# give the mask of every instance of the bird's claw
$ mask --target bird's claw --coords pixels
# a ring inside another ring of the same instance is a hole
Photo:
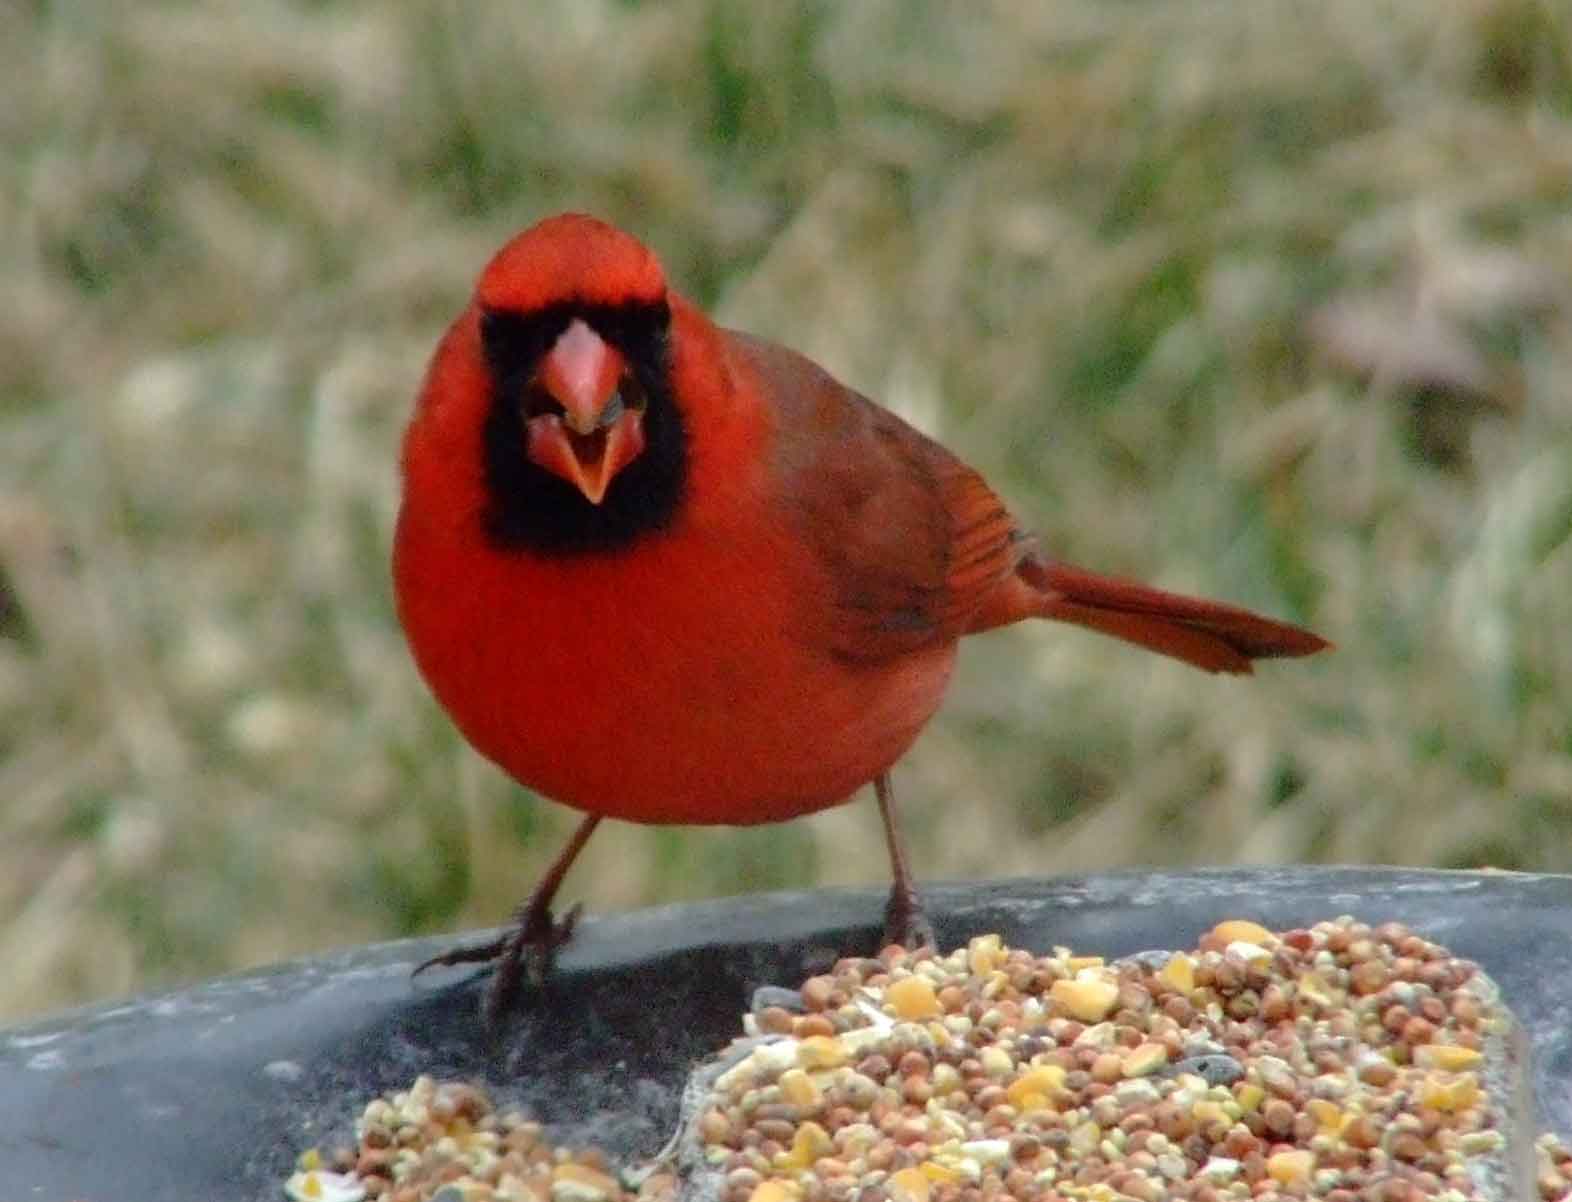
[[[459,946],[425,960],[412,970],[411,976],[417,976],[434,967],[448,967],[473,963],[488,963],[498,958],[504,952],[507,941],[506,937],[500,937],[485,944],[475,944]]]
[[[560,919],[554,919],[548,908],[530,909],[521,915],[518,926],[502,940],[497,941],[497,951],[490,959],[497,959],[495,971],[483,1001],[482,1012],[487,1025],[495,1030],[515,1006],[527,985],[538,992],[544,989],[558,949],[570,940],[582,910],[582,904],[575,903]]]
[[[431,968],[495,962],[494,974],[483,1001],[483,1013],[489,1026],[496,1027],[515,1004],[527,985],[537,991],[544,988],[558,949],[570,940],[582,911],[582,904],[575,903],[559,921],[545,908],[528,910],[519,916],[518,923],[509,933],[485,943],[460,946],[421,962],[412,972],[413,977]]]

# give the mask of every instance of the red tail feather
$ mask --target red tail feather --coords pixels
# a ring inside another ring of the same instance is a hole
[[[1188,597],[1065,564],[1035,560],[1022,565],[1019,574],[1043,593],[1041,616],[1080,625],[1184,661],[1211,672],[1250,673],[1253,659],[1307,656],[1331,646],[1326,640],[1303,628],[1279,622],[1224,603]]]

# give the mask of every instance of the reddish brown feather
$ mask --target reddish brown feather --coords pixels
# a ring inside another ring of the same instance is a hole
[[[1328,641],[1307,630],[1224,603],[1188,597],[1065,564],[1034,559],[1023,562],[1020,575],[1041,592],[1041,616],[1074,623],[1134,643],[1213,672],[1250,673],[1252,659],[1307,656],[1331,646]]]
[[[1227,604],[1191,598],[1047,560],[982,477],[936,442],[838,381],[797,353],[752,336],[728,332],[734,347],[758,376],[779,419],[773,456],[780,493],[799,520],[799,533],[825,568],[835,603],[816,632],[843,660],[867,664],[883,662],[1033,616],[1062,620],[1117,637],[1213,672],[1249,673],[1254,658],[1308,655],[1329,645],[1309,632]]]
[[[803,356],[762,339],[727,331],[734,351],[758,381],[777,419],[771,451],[772,476],[782,513],[794,517],[794,532],[824,571],[828,606],[814,606],[818,620],[811,635],[847,663],[874,664],[949,645],[973,626],[972,619],[1011,577],[1022,552],[1015,520],[979,474],[894,414],[844,386]],[[1009,620],[1032,616],[1025,607]]]
[[[1027,542],[1012,515],[980,475],[935,444],[928,444],[943,455],[938,467],[940,492],[948,521],[946,533],[948,548],[944,603],[940,608],[940,623],[950,637],[969,629],[971,621],[1016,567]]]

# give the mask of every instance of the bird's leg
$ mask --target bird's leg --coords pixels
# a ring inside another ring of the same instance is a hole
[[[892,884],[885,912],[884,945],[898,944],[910,950],[936,946],[933,928],[923,914],[894,812],[894,802],[889,772],[876,776],[874,783],[891,862]]]
[[[417,974],[431,967],[498,961],[482,1008],[489,1024],[494,1024],[514,1005],[526,976],[538,988],[547,977],[556,949],[568,941],[581,908],[575,906],[560,920],[554,920],[550,906],[568,871],[600,821],[600,815],[587,815],[516,914],[514,928],[499,938],[483,944],[460,947],[427,960],[414,970]]]

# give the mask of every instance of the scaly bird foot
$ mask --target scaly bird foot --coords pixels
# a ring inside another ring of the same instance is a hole
[[[891,893],[885,909],[884,946],[897,945],[912,951],[922,948],[938,948],[934,928],[922,911],[919,900],[914,893],[897,889]]]
[[[482,1015],[487,1025],[494,1030],[517,1004],[527,985],[538,992],[544,988],[558,949],[570,940],[582,908],[575,904],[560,920],[555,920],[549,909],[543,907],[520,915],[518,923],[511,932],[485,943],[457,947],[424,961],[414,969],[412,975],[417,975],[430,968],[495,962],[494,974],[482,1001]]]
[[[554,920],[549,909],[532,910],[521,916],[521,922],[505,940],[493,976],[482,1003],[482,1015],[487,1026],[495,1031],[517,1005],[526,984],[538,993],[544,989],[558,949],[570,940],[583,907],[575,903],[560,920]]]

